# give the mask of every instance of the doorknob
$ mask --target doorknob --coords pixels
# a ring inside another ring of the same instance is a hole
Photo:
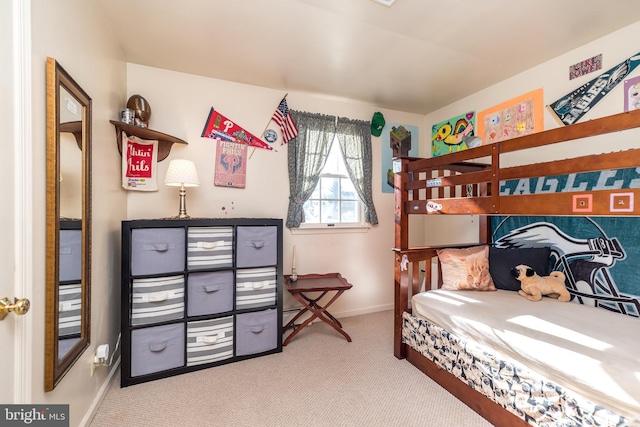
[[[0,320],[3,320],[9,312],[14,312],[18,315],[24,315],[29,311],[30,307],[30,301],[26,298],[19,299],[15,298],[13,304],[7,297],[0,299]]]

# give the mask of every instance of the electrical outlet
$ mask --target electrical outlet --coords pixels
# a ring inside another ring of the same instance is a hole
[[[91,376],[93,375],[97,366],[109,366],[109,344],[103,344],[98,346],[95,352],[93,361],[91,364]]]

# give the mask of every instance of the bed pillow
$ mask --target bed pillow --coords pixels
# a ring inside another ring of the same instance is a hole
[[[463,290],[492,291],[496,290],[491,277],[489,269],[489,247],[486,245],[460,249],[456,248],[442,249],[437,251],[438,257],[440,261],[443,283],[442,289],[453,290]]]
[[[516,266],[521,264],[531,266],[539,276],[545,276],[549,274],[549,265],[550,247],[530,248],[500,248],[490,247],[489,252],[489,267],[491,276],[496,288],[500,289],[516,291],[520,290],[521,284],[511,273],[511,269]]]

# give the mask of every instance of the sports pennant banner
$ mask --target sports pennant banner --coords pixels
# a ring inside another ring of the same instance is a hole
[[[243,144],[250,146],[270,150],[274,149],[263,141],[245,130],[218,112],[212,107],[201,136],[206,138],[210,138],[215,140],[234,143]]]
[[[565,96],[547,106],[547,108],[559,124],[569,125],[575,123],[626,77],[640,64],[640,52],[629,58]]]

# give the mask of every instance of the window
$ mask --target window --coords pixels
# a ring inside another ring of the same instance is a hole
[[[325,164],[320,174],[319,181],[310,197],[303,205],[305,216],[304,224],[325,224],[329,225],[342,224],[362,224],[362,205],[355,188],[348,174],[337,138],[334,138]]]
[[[291,111],[299,130],[297,135],[288,145],[288,165],[290,194],[286,226],[291,229],[299,228],[304,223],[304,227],[311,228],[334,226],[342,226],[346,228],[360,228],[367,223],[373,225],[378,223],[372,196],[371,179],[372,172],[371,131],[370,122],[314,113]]]

